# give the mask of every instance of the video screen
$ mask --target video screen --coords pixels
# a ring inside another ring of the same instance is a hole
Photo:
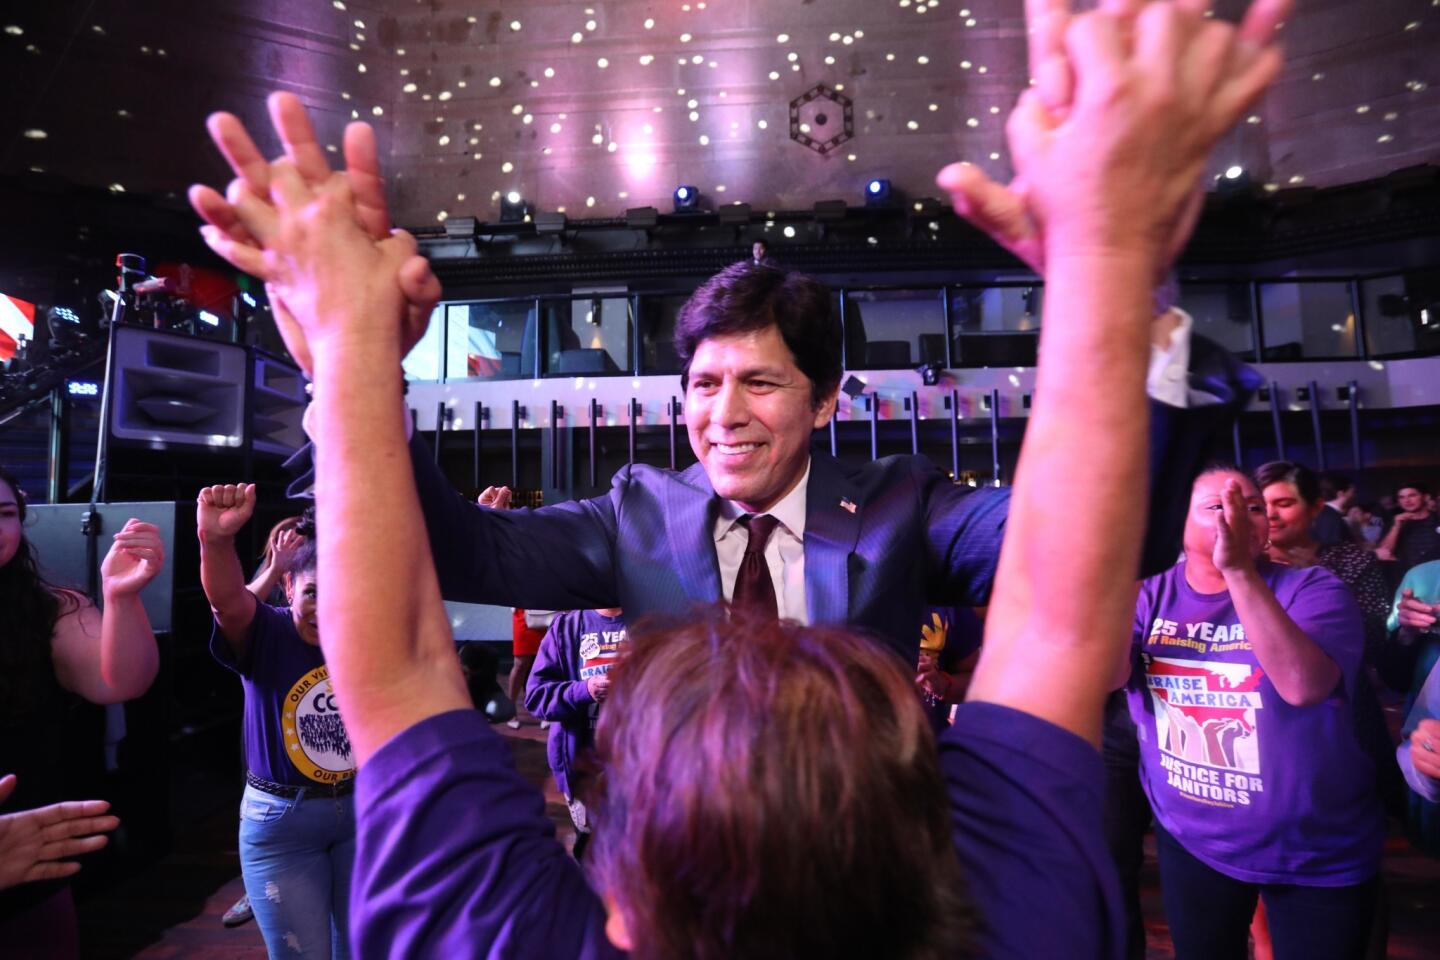
[[[8,364],[15,355],[19,339],[23,337],[28,341],[34,341],[34,331],[35,305],[21,299],[0,294],[0,362]]]

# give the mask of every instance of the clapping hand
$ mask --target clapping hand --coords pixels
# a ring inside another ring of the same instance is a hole
[[[1238,481],[1232,478],[1227,480],[1221,494],[1221,509],[1215,516],[1215,539],[1212,556],[1215,567],[1224,575],[1243,572],[1253,569],[1255,563],[1254,522],[1250,514],[1250,506],[1245,497]]]
[[[159,528],[152,524],[131,517],[113,539],[112,544],[100,566],[104,594],[108,597],[135,595],[163,569],[165,556],[164,547]]]

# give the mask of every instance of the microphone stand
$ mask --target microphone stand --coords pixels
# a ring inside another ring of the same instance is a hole
[[[118,271],[116,298],[110,317],[97,437],[97,444],[89,508],[82,518],[81,532],[86,536],[87,592],[98,608],[101,604],[98,556],[98,538],[102,530],[102,520],[96,505],[105,501],[105,488],[107,480],[108,440],[110,409],[113,401],[116,330],[123,321],[134,283],[145,278],[145,258],[139,254],[120,253],[115,260]]]

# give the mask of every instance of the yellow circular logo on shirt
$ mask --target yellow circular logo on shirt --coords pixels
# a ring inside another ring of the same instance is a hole
[[[292,687],[285,700],[282,718],[283,733],[288,756],[294,767],[305,777],[321,784],[333,784],[352,778],[355,773],[352,749],[329,680],[327,667],[323,665],[306,674]]]

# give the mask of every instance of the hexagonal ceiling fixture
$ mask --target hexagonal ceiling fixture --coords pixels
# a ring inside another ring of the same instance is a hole
[[[789,103],[790,139],[820,154],[824,155],[852,139],[854,135],[853,103],[849,98],[837,92],[824,83],[819,83]]]

